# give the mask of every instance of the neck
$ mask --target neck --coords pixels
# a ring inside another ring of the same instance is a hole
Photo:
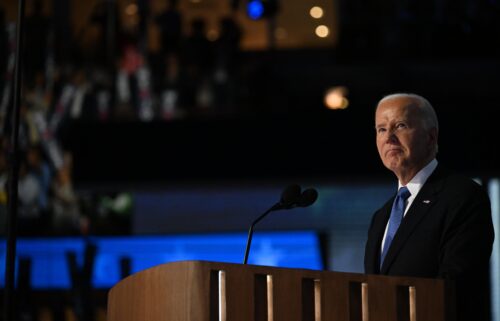
[[[411,171],[413,172],[408,172],[396,174],[397,177],[402,186],[406,186],[411,180],[418,172],[419,171]]]
[[[408,184],[415,176],[418,172],[428,165],[434,158],[435,157],[430,157],[432,158],[428,159],[418,166],[414,166],[410,168],[405,168],[400,171],[397,173],[395,173],[400,183],[404,186]]]

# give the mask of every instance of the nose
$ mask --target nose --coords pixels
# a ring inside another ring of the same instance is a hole
[[[389,130],[388,132],[387,130],[387,135],[386,139],[387,143],[397,143],[398,141],[398,139],[396,135],[394,130]]]

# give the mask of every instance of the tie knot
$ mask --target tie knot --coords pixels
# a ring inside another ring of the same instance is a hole
[[[411,194],[407,187],[405,186],[404,186],[400,188],[398,192],[398,197],[402,198],[404,200],[408,199]]]

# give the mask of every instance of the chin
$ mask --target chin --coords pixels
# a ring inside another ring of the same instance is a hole
[[[385,162],[385,166],[390,170],[394,172],[399,171],[397,170],[401,168],[401,162],[398,160],[392,160]]]

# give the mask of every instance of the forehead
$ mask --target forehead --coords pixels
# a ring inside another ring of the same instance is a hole
[[[418,111],[418,102],[414,99],[410,97],[397,97],[383,100],[378,104],[376,111],[375,119],[376,123],[388,121],[405,120],[412,120],[417,117]]]

